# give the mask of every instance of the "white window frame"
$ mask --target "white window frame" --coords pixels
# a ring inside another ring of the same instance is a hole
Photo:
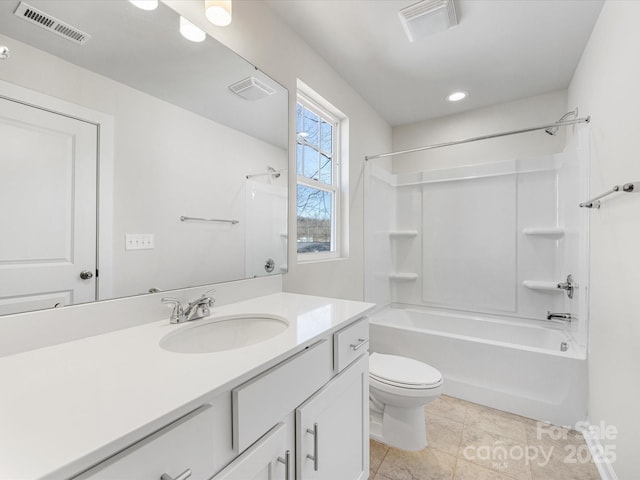
[[[332,193],[333,197],[331,217],[331,244],[335,250],[326,252],[309,252],[297,253],[297,258],[299,263],[336,259],[341,258],[343,253],[342,238],[342,211],[341,170],[342,166],[341,157],[341,142],[340,144],[342,116],[339,112],[334,113],[302,91],[298,90],[297,94],[296,111],[297,113],[297,104],[301,104],[306,109],[312,112],[333,126],[332,149],[331,157],[332,163],[332,183],[329,184],[297,174],[297,149],[296,153],[296,200],[297,198],[297,186],[301,185]],[[297,210],[296,212],[296,245],[297,243]],[[296,138],[296,146],[300,140]],[[308,145],[315,148],[313,144]]]

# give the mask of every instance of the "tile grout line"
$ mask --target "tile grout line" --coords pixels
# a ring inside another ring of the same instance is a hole
[[[457,467],[458,463],[459,457],[460,456],[456,455],[451,477],[451,480],[454,480],[456,476]]]
[[[525,443],[527,452],[530,445],[530,444],[528,431],[525,424]],[[531,479],[533,480],[534,476],[534,472],[530,461],[528,465]]]
[[[387,448],[378,466],[373,474],[373,478],[374,477],[378,476],[378,473],[384,461],[390,450],[390,447],[389,447],[385,445],[386,449]]]
[[[460,453],[464,436],[464,431],[466,418],[468,410],[468,407],[464,406],[464,416],[462,424],[462,428],[460,432],[460,436],[458,444],[458,448],[455,457],[455,461],[453,470],[451,480],[455,480],[458,466],[458,461],[460,457]]]

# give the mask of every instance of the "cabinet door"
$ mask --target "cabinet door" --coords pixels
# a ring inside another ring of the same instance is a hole
[[[212,479],[215,480],[290,480],[293,469],[293,447],[288,430],[291,422],[281,422],[235,460],[221,472]]]
[[[296,410],[296,471],[298,480],[320,479],[327,480],[365,480],[369,475],[368,424],[368,355],[363,355]]]

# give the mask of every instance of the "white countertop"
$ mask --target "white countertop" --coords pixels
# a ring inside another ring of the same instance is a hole
[[[205,395],[221,391],[248,379],[314,342],[319,337],[370,311],[375,305],[367,303],[285,293],[278,293],[212,309],[212,316],[240,314],[266,314],[285,317],[290,327],[283,333],[269,340],[240,349],[206,354],[171,353],[159,347],[159,341],[166,334],[185,325],[171,325],[167,319],[105,334],[0,358],[0,480],[10,480],[65,477],[88,466],[147,433],[151,425],[159,426],[178,417],[184,408]]]

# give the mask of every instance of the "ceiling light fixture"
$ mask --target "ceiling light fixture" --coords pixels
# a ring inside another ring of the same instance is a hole
[[[158,7],[158,0],[129,0],[131,4],[132,4],[138,8],[149,11],[154,10]]]
[[[180,19],[180,25],[179,29],[182,36],[189,40],[193,42],[200,42],[204,41],[206,37],[206,33],[195,25],[185,18],[181,16]]]
[[[208,20],[215,25],[220,26],[228,26],[232,20],[232,4],[231,0],[205,0],[205,14]]]
[[[468,92],[464,91],[456,91],[447,96],[447,100],[451,102],[457,102],[462,100],[468,97]]]

